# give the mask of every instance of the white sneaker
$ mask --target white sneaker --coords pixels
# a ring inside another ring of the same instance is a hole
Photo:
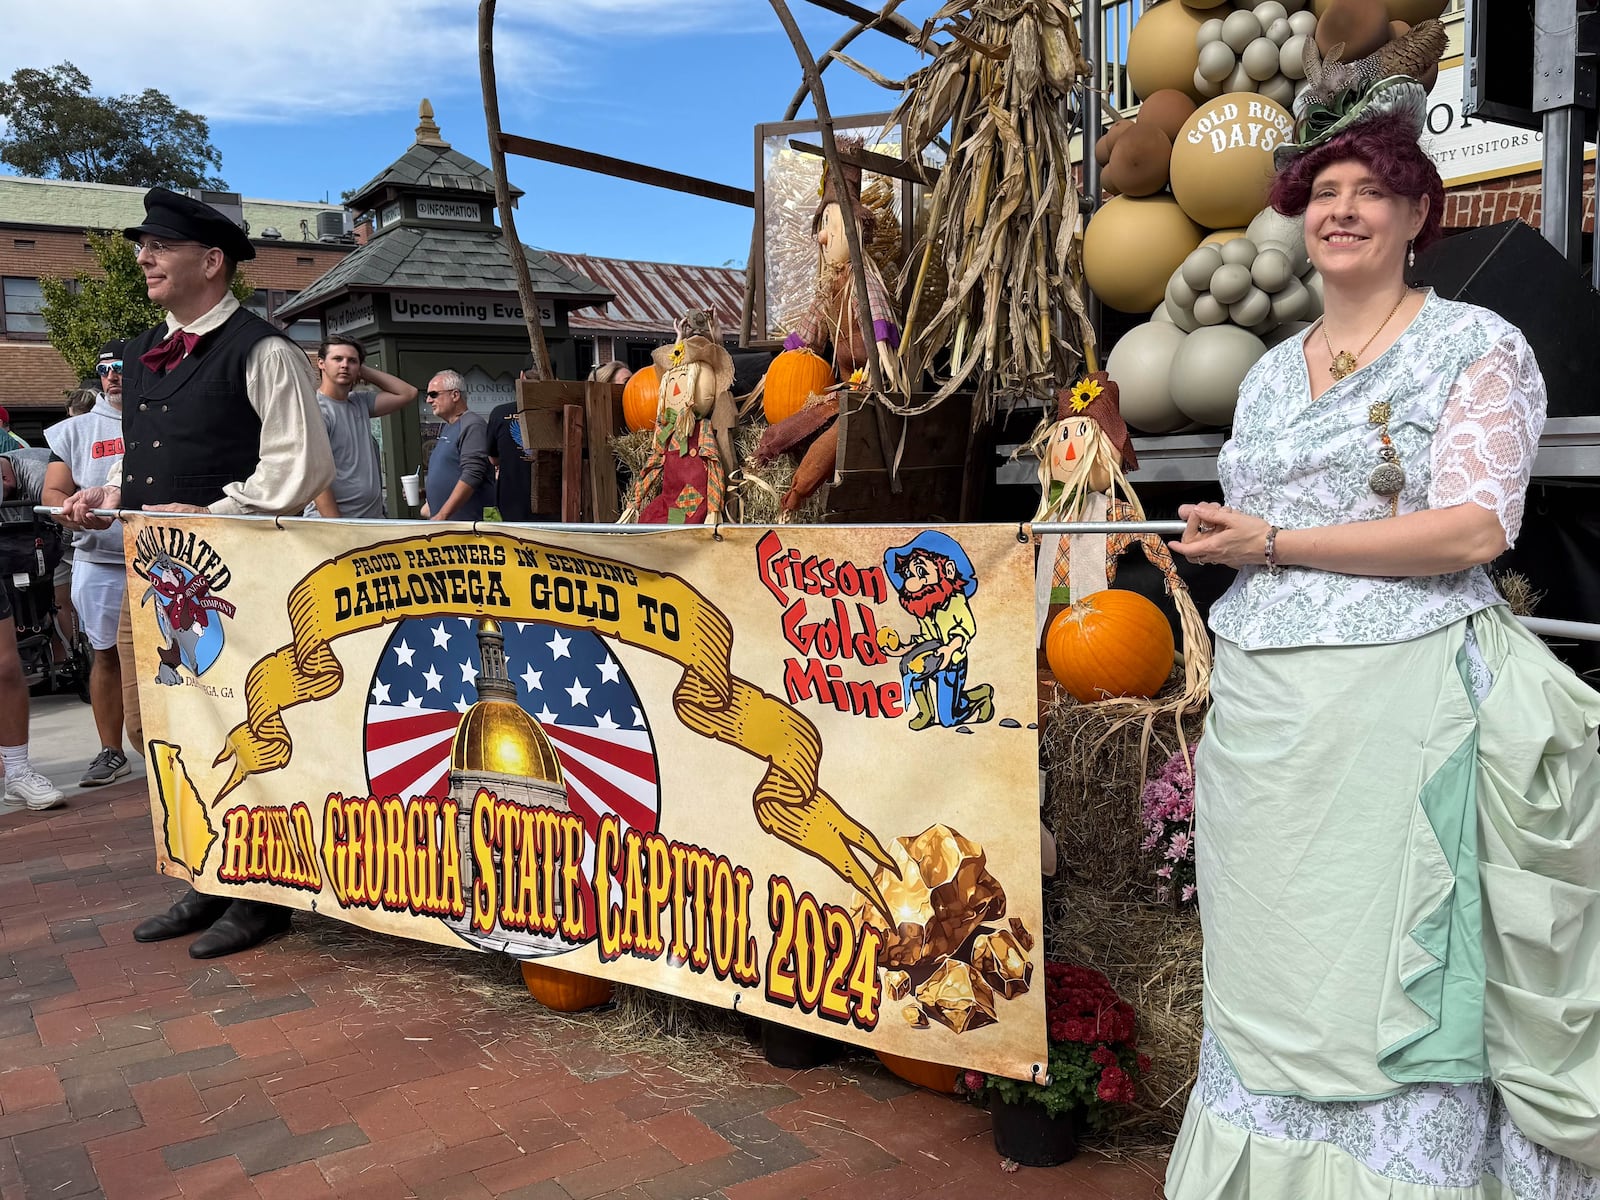
[[[23,804],[29,809],[35,811],[44,811],[55,807],[64,801],[64,795],[43,775],[30,769],[26,774],[6,777],[4,794],[7,801]]]

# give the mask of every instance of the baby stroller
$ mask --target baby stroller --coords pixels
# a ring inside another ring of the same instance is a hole
[[[76,629],[65,630],[54,596],[54,572],[65,551],[67,533],[50,518],[35,513],[31,501],[0,504],[0,584],[8,593],[15,623],[18,650],[24,677],[32,692],[75,693],[87,703],[91,655],[86,636]],[[56,661],[55,640],[68,648],[64,659]]]

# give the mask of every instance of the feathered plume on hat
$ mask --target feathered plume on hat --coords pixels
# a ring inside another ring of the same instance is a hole
[[[1274,149],[1274,163],[1280,171],[1294,159],[1364,121],[1386,115],[1402,116],[1414,137],[1421,138],[1426,115],[1427,91],[1418,79],[1439,61],[1447,46],[1447,35],[1438,19],[1421,21],[1405,34],[1353,63],[1340,62],[1344,44],[1333,46],[1326,57],[1320,55],[1314,38],[1306,38],[1303,67],[1308,85],[1295,103],[1295,139]]]

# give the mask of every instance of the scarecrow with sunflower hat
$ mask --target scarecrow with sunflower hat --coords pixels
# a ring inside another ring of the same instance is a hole
[[[1117,385],[1103,372],[1095,372],[1058,394],[1056,419],[1041,426],[1025,449],[1038,456],[1042,495],[1034,522],[1144,521],[1144,510],[1125,475],[1138,468],[1138,460],[1120,410]],[[1162,574],[1170,591],[1184,588],[1165,543],[1156,534],[1115,534],[1105,538],[1048,536],[1052,554],[1040,561],[1050,563],[1048,605],[1063,605],[1111,585],[1116,579],[1117,557],[1135,543]]]

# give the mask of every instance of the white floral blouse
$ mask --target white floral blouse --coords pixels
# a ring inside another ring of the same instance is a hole
[[[1546,394],[1534,355],[1518,329],[1488,310],[1429,294],[1415,319],[1385,352],[1312,400],[1302,336],[1285,340],[1260,359],[1242,382],[1232,435],[1219,452],[1218,470],[1227,505],[1287,529],[1328,526],[1389,516],[1389,499],[1371,492],[1367,479],[1379,460],[1380,430],[1368,422],[1368,406],[1386,400],[1392,409],[1388,430],[1406,477],[1398,502],[1400,513],[1474,503],[1495,512],[1510,544],[1519,532],[1525,493],[1545,418]],[[1423,635],[1502,601],[1483,567],[1439,576],[1386,578],[1286,567],[1275,577],[1263,567],[1246,566],[1210,613],[1213,631],[1247,650],[1318,645],[1395,643]]]

